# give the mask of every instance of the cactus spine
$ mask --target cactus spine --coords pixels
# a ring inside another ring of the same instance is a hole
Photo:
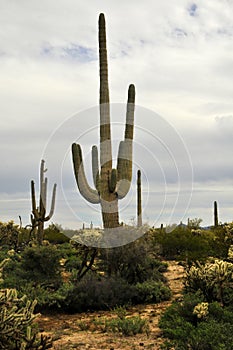
[[[44,177],[44,175],[47,170],[46,168],[45,170],[45,161],[41,159],[40,174],[40,187],[39,204],[38,208],[36,205],[35,186],[33,179],[31,182],[31,189],[32,209],[32,213],[31,217],[32,227],[37,227],[37,235],[38,245],[42,245],[44,230],[44,222],[50,220],[54,212],[55,205],[56,189],[56,184],[54,184],[53,189],[51,204],[51,208],[49,213],[50,214],[46,215],[47,193],[47,177]]]
[[[142,226],[142,215],[141,198],[141,172],[142,171],[138,170],[137,175],[137,226],[140,227]]]
[[[111,128],[110,121],[109,89],[108,84],[108,74],[107,55],[106,40],[105,19],[104,14],[99,14],[99,45],[100,77],[100,94],[99,98],[100,122],[100,156],[99,158],[97,146],[92,146],[92,170],[95,189],[90,188],[85,175],[82,157],[81,145],[73,143],[72,147],[73,163],[77,185],[82,196],[88,201],[92,203],[101,205],[102,216],[104,228],[114,228],[119,226],[118,200],[124,198],[128,192],[130,187],[132,176],[132,148],[134,120],[135,88],[134,85],[130,85],[128,91],[128,96],[126,116],[125,135],[124,141],[120,141],[118,153],[117,168],[113,170],[112,164]]]
[[[217,227],[218,225],[218,214],[217,201],[214,201],[214,226]]]

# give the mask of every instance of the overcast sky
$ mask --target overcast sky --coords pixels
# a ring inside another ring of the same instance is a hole
[[[205,226],[213,223],[213,201],[217,199],[219,206],[219,219],[223,222],[233,220],[233,26],[232,18],[233,10],[233,0],[198,0],[194,2],[183,0],[112,1],[48,0],[0,0],[0,77],[0,134],[1,140],[0,157],[1,161],[0,180],[0,221],[13,220],[18,224],[18,215],[22,216],[24,225],[29,223],[31,207],[30,200],[30,180],[34,179],[38,188],[40,159],[45,158],[50,194],[54,181],[59,185],[55,213],[52,221],[71,228],[81,227],[82,223],[101,225],[100,208],[89,204],[78,193],[73,174],[70,147],[74,140],[82,144],[87,176],[91,184],[90,150],[93,144],[98,144],[98,101],[99,79],[98,56],[98,16],[101,11],[106,15],[109,70],[110,99],[112,103],[113,139],[113,158],[117,158],[117,148],[123,134],[125,107],[128,85],[133,82],[136,87],[136,103],[133,183],[129,194],[121,203],[121,219],[127,223],[134,222],[136,214],[136,173],[139,167],[142,171],[143,201],[143,220],[153,225],[186,222],[188,218],[201,217]]]

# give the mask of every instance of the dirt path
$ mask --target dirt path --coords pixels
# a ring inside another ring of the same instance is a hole
[[[116,333],[104,333],[95,325],[103,318],[110,318],[113,314],[110,312],[83,313],[74,315],[68,315],[42,316],[39,321],[39,327],[47,333],[53,335],[54,341],[53,350],[66,350],[75,349],[82,350],[86,349],[93,350],[129,350],[148,349],[159,350],[162,341],[160,329],[158,327],[158,323],[161,313],[171,304],[171,300],[157,304],[139,305],[130,309],[127,315],[139,315],[149,321],[149,326],[150,330],[149,334],[139,334],[135,336],[126,337]],[[172,291],[173,295],[172,299],[179,297],[183,286],[182,281],[184,272],[183,267],[172,261],[169,265],[167,272],[164,274]],[[79,329],[81,325],[82,330]]]

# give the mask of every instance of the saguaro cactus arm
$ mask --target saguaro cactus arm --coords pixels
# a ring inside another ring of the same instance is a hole
[[[97,204],[100,203],[100,198],[97,190],[91,188],[88,183],[85,175],[82,157],[82,153],[80,145],[74,143],[72,146],[72,153],[73,157],[74,171],[76,180],[79,190],[81,194],[85,199],[93,204]]]
[[[39,214],[38,210],[36,206],[35,188],[35,185],[33,179],[31,182],[31,192],[32,208],[32,212],[35,218],[35,219],[39,219]]]
[[[97,146],[94,145],[92,148],[92,169],[93,181],[96,188],[98,192],[100,191],[99,186],[99,163],[98,154],[98,150]]]
[[[57,185],[55,184],[54,183],[53,189],[51,203],[51,208],[49,214],[45,217],[44,221],[46,221],[50,220],[54,213],[55,206],[56,190]]]
[[[134,120],[135,98],[135,88],[133,84],[130,84],[128,91],[128,96],[126,117],[125,132],[125,139],[121,142],[119,146],[118,157],[117,169],[118,173],[118,182],[116,187],[116,191],[119,199],[124,198],[127,194],[130,188],[132,177],[132,158],[133,138]]]

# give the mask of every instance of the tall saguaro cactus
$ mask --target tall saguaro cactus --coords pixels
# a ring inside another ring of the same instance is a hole
[[[36,227],[37,225],[37,236],[38,244],[41,245],[43,240],[44,230],[44,222],[50,220],[53,215],[55,206],[56,188],[57,184],[54,184],[53,188],[51,204],[51,208],[49,214],[47,215],[46,216],[47,197],[47,179],[44,175],[47,170],[46,168],[45,170],[45,161],[41,159],[40,174],[40,189],[39,200],[39,204],[38,208],[36,205],[35,186],[33,179],[31,182],[31,189],[32,211],[31,219],[32,223],[32,226]]]
[[[137,175],[137,226],[140,227],[142,226],[142,214],[141,197],[141,172],[142,171],[138,170]]]
[[[218,225],[218,212],[217,201],[214,201],[214,226],[217,227]]]
[[[134,85],[130,85],[128,91],[128,97],[126,114],[125,135],[124,140],[120,142],[118,151],[117,168],[112,168],[112,155],[111,134],[110,113],[107,57],[106,40],[105,19],[104,14],[99,14],[99,47],[100,81],[100,95],[99,99],[100,107],[100,156],[99,158],[97,146],[92,146],[92,170],[95,189],[91,188],[88,183],[85,175],[82,156],[81,145],[73,143],[72,148],[73,162],[76,181],[81,195],[88,201],[92,203],[101,205],[102,216],[104,228],[114,228],[119,226],[118,200],[124,198],[129,191],[132,177],[132,150],[134,121],[135,89]]]

